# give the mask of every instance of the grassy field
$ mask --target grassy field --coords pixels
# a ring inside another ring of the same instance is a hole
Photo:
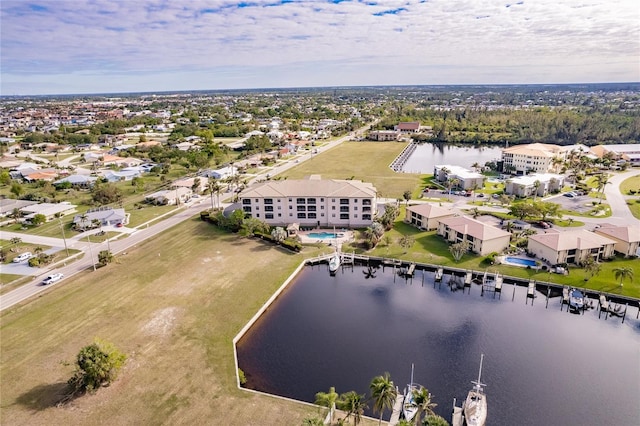
[[[395,142],[346,142],[324,152],[282,174],[282,178],[297,179],[303,178],[311,174],[321,174],[323,178],[332,179],[348,179],[352,178],[372,183],[377,189],[380,197],[400,199],[405,191],[410,191],[414,194],[422,182],[419,174],[412,174],[396,173],[388,167],[407,144]]]
[[[632,193],[629,191],[635,191],[636,196],[635,199],[630,199],[626,202],[635,218],[640,219],[640,175],[636,175],[627,179],[621,183],[620,188],[621,193],[625,195],[629,195]]]
[[[232,343],[233,337],[268,298],[304,257],[315,255],[318,249],[308,247],[306,253],[290,254],[262,243],[219,232],[211,225],[194,219],[171,229],[156,238],[117,258],[115,264],[64,282],[53,291],[21,307],[3,313],[1,317],[1,406],[3,424],[103,424],[107,418],[110,424],[202,424],[253,425],[299,425],[306,416],[318,414],[315,408],[236,390]],[[62,361],[72,362],[79,348],[92,342],[94,336],[110,341],[130,356],[117,382],[93,395],[83,397],[64,407],[54,406],[73,368],[62,365]],[[246,262],[248,254],[253,261]]]

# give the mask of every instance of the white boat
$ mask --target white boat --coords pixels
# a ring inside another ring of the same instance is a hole
[[[585,299],[584,295],[580,290],[576,289],[572,289],[570,292],[569,297],[569,303],[570,307],[576,310],[580,310],[584,308]]]
[[[331,259],[330,257],[329,264],[329,269],[330,273],[334,274],[337,271],[341,264],[341,259],[340,255],[337,251]]]
[[[414,397],[414,392],[417,388],[413,381],[414,365],[412,364],[411,382],[407,385],[404,396],[403,400],[402,411],[403,417],[408,421],[412,421],[416,415],[418,411],[418,406],[415,402]]]
[[[474,387],[469,392],[465,401],[463,408],[466,425],[471,426],[484,426],[487,418],[487,403],[486,396],[483,391],[485,384],[481,383],[481,374],[484,355],[482,353],[481,358],[479,373],[477,381],[472,381]]]

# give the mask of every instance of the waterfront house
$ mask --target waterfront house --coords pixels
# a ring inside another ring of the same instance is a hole
[[[444,217],[438,220],[437,234],[443,237],[447,241],[451,243],[458,243],[466,240],[470,245],[470,251],[474,252],[481,255],[486,255],[493,252],[499,253],[508,248],[510,242],[511,234],[508,232],[466,216],[453,216],[451,217]]]
[[[637,225],[619,226],[607,223],[602,225],[594,231],[595,233],[611,239],[615,241],[614,250],[623,255],[629,257],[633,256],[640,257],[640,226]]]
[[[455,212],[449,209],[434,205],[435,204],[423,204],[411,205],[406,208],[407,212],[405,218],[405,222],[409,223],[421,229],[430,230],[437,229],[439,220],[446,217],[451,217],[455,215]]]
[[[321,179],[318,174],[302,180],[290,180],[268,181],[257,183],[242,191],[239,196],[243,211],[252,217],[260,219],[273,226],[286,226],[296,222],[302,227],[326,227],[347,228],[366,227],[371,225],[376,214],[376,205],[377,201],[376,188],[370,183],[354,180]]]
[[[574,264],[580,264],[588,257],[592,257],[596,262],[614,256],[614,246],[616,242],[612,239],[586,230],[573,230],[560,232],[551,228],[544,233],[531,235],[528,240],[527,251],[533,254],[537,257],[554,265],[563,263]]]

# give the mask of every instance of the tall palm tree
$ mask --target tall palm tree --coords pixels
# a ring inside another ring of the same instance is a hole
[[[374,401],[373,409],[374,413],[379,411],[380,415],[379,420],[379,425],[381,424],[381,420],[385,409],[392,409],[397,397],[397,390],[393,382],[390,378],[390,374],[386,372],[381,376],[377,376],[373,378],[370,384],[371,395]]]
[[[633,280],[634,274],[634,270],[630,267],[617,267],[612,270],[616,279],[620,279],[619,287],[623,287],[623,281],[628,278],[630,281]]]
[[[335,412],[335,407],[338,400],[339,395],[335,391],[335,387],[330,387],[329,392],[325,393],[326,392],[320,392],[316,393],[315,398],[315,403],[324,407],[328,407],[330,412],[330,419],[332,423]]]
[[[421,386],[417,389],[414,389],[413,392],[414,401],[418,407],[418,413],[416,414],[415,421],[416,425],[420,424],[420,420],[423,414],[431,415],[435,414],[433,410],[437,405],[437,404],[431,402],[432,394],[425,388]]]
[[[216,180],[209,180],[208,184],[208,188],[210,193],[211,201],[211,206],[212,212],[214,209],[214,205],[213,198],[214,192],[216,195],[216,207],[219,207],[219,196],[222,189],[222,187],[218,181]]]
[[[338,408],[348,412],[346,419],[353,415],[354,425],[357,426],[360,421],[365,409],[368,407],[364,399],[364,395],[359,394],[354,391],[350,391],[341,395],[338,402]]]
[[[604,193],[604,189],[607,183],[608,185],[609,181],[609,177],[606,173],[602,173],[600,174],[595,176],[595,182],[597,190],[600,194],[599,204],[601,204]]]

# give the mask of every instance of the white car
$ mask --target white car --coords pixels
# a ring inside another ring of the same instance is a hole
[[[13,260],[14,263],[18,263],[26,261],[33,257],[33,254],[30,252],[25,252],[15,257]]]
[[[57,273],[50,275],[45,278],[42,283],[44,285],[52,284],[56,282],[61,280],[64,276],[62,273]]]

